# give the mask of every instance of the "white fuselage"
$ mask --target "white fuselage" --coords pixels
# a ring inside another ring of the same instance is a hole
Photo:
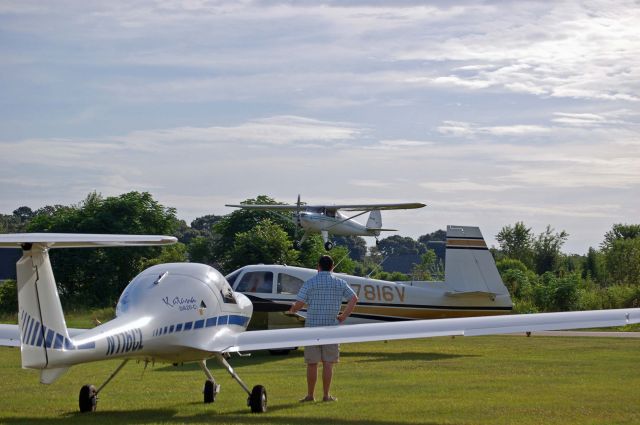
[[[510,313],[512,309],[512,301],[507,290],[500,294],[477,293],[464,296],[452,296],[453,288],[444,282],[393,282],[335,273],[336,276],[346,280],[356,293],[359,298],[358,304],[346,323],[351,324],[387,321],[497,315]],[[268,313],[268,327],[288,327],[295,323],[294,319],[284,317],[282,313],[293,303],[298,292],[304,282],[316,274],[317,270],[281,265],[253,265],[243,267],[226,277],[236,292],[242,292],[253,302],[255,312]]]
[[[79,334],[71,335],[69,340],[54,330],[48,330],[41,339],[34,331],[37,319],[25,316],[22,335],[23,341],[36,347],[63,348],[58,355],[50,355],[48,367],[57,367],[113,358],[137,358],[142,360],[176,362],[198,361],[210,356],[210,350],[206,350],[207,345],[231,333],[243,332],[251,319],[253,308],[248,298],[241,294],[233,293],[224,277],[213,268],[202,264],[188,263],[159,264],[146,270],[133,279],[121,296],[117,306],[115,319]],[[47,343],[48,331],[52,334]],[[58,339],[62,347],[56,346]],[[59,350],[51,350],[52,354]]]
[[[332,213],[327,211],[301,211],[299,214],[299,223],[302,228],[311,232],[319,233],[325,231],[335,235],[344,236],[354,235],[355,236],[378,236],[381,232],[375,229],[371,229],[358,222],[353,219],[350,219],[339,211],[335,211],[335,216],[331,216]]]

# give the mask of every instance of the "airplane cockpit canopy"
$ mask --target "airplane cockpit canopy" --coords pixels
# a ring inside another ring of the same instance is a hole
[[[116,306],[116,316],[126,313],[147,308],[149,303],[154,302],[155,297],[149,297],[149,290],[158,285],[169,287],[184,289],[190,286],[200,288],[203,284],[209,287],[214,293],[218,293],[224,303],[236,303],[232,289],[225,277],[212,267],[203,264],[189,263],[168,263],[154,266],[147,269],[135,277],[124,290]]]

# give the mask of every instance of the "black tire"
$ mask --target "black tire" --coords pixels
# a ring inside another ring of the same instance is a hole
[[[297,240],[293,242],[293,248],[296,250],[300,250],[301,248],[301,243]]]
[[[81,413],[92,412],[96,410],[97,402],[96,389],[93,385],[87,384],[82,387],[79,394],[79,408]]]
[[[213,403],[215,400],[216,394],[215,390],[216,384],[215,386],[215,381],[210,380],[206,380],[208,381],[205,381],[203,393],[204,395],[204,403]]]
[[[249,398],[249,404],[252,413],[265,413],[267,410],[267,396],[266,389],[261,385],[256,385],[252,390],[251,394]]]
[[[330,241],[329,241],[325,243],[324,246],[327,251],[329,251],[333,248],[334,244]]]

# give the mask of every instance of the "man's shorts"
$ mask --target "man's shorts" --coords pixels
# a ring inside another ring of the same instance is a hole
[[[321,362],[337,363],[339,360],[339,344],[331,344],[327,345],[311,346],[306,346],[304,350],[304,355],[305,363],[309,364],[313,364]]]

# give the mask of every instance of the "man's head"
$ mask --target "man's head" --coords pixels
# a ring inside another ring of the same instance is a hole
[[[328,255],[325,255],[321,256],[318,262],[318,270],[321,271],[332,271],[334,266],[334,263],[332,257]]]

